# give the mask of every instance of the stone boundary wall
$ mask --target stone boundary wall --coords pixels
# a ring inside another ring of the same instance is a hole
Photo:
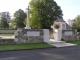
[[[17,43],[35,43],[48,42],[49,41],[49,37],[48,33],[49,35],[49,30],[45,29],[18,29],[15,33],[15,40],[13,40]]]
[[[14,41],[14,39],[0,39],[0,44],[16,44]]]
[[[48,29],[18,29],[18,30],[11,30],[11,31],[10,30],[4,31],[1,30],[2,32],[0,33],[1,35],[4,34],[4,33],[7,34],[8,31],[9,34],[14,34],[15,37],[14,38],[6,39],[6,38],[5,39],[1,37],[0,37],[0,44],[43,43],[43,42],[48,42],[49,40],[51,38],[49,37],[49,30]],[[10,32],[9,31],[10,31]],[[13,32],[14,32],[14,33]]]
[[[75,31],[73,30],[63,30],[62,35],[62,39],[65,40],[69,41],[70,40],[77,40]]]
[[[14,33],[16,30],[11,29],[7,29],[3,30],[5,29],[0,29],[0,44],[15,44],[14,39]]]

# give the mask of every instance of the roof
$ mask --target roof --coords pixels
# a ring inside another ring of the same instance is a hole
[[[66,22],[62,19],[57,19],[56,22]]]

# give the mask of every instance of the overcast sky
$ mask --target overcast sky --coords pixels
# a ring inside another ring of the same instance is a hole
[[[69,19],[73,19],[78,15],[80,14],[80,0],[54,0],[59,4],[57,5],[61,6],[61,8],[63,11],[64,17],[63,15],[64,19],[65,20],[67,21]],[[10,13],[14,13],[15,11],[19,9],[23,9],[25,12],[25,10],[27,7],[30,0],[0,0],[0,12],[9,11]],[[36,0],[34,0],[34,1],[35,1]]]
[[[80,15],[80,0],[54,0],[58,3],[59,7],[60,5],[63,11],[64,16],[63,16],[66,21],[69,19],[73,19],[78,15]]]
[[[0,0],[0,12],[9,11],[12,15],[16,10],[20,9],[23,9],[25,11],[28,5],[29,1],[30,0]]]

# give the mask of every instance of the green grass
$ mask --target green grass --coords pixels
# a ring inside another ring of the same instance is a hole
[[[37,43],[35,44],[22,44],[10,45],[0,45],[0,51],[9,51],[22,50],[32,49],[45,48],[49,48],[54,47],[45,43]]]
[[[71,43],[75,44],[80,45],[80,40],[74,40],[72,41],[66,41],[67,43]]]

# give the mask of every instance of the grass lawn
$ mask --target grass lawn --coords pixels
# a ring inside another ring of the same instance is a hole
[[[75,44],[80,45],[80,40],[76,40],[72,41],[66,41],[66,42]]]
[[[22,50],[32,49],[45,48],[49,48],[54,47],[45,43],[37,43],[35,44],[22,44],[10,45],[0,45],[0,51],[9,51]]]

